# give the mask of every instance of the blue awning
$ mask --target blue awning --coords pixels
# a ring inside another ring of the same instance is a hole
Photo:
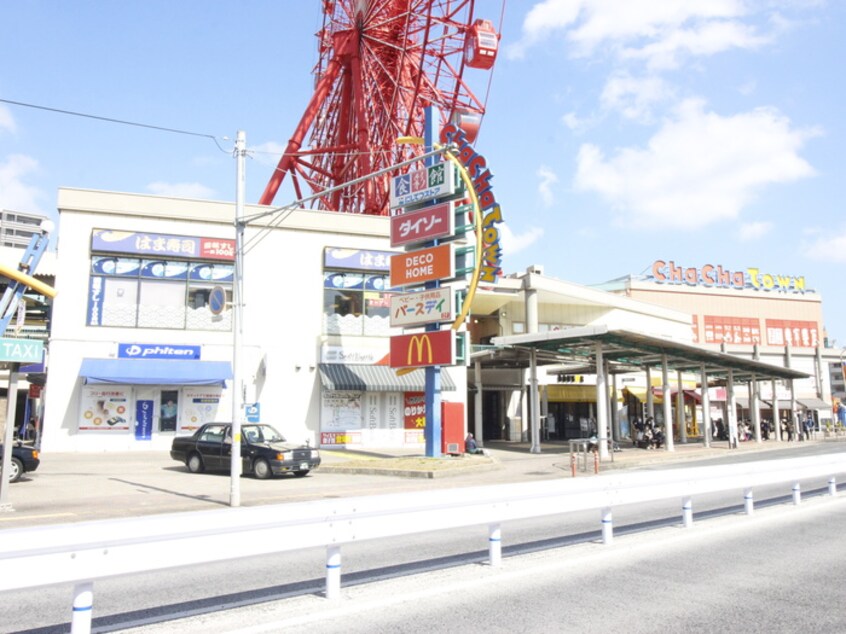
[[[80,374],[88,384],[153,385],[225,385],[225,380],[234,378],[230,362],[220,361],[131,359],[111,359],[83,358]]]

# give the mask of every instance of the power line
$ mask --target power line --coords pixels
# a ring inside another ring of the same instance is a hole
[[[217,137],[213,135],[200,133],[178,129],[113,118],[61,109],[40,105],[16,101],[0,98],[0,102],[13,105],[67,115],[80,117],[112,123],[137,127],[172,133],[211,139],[222,152],[229,153],[231,152],[223,148],[218,141]]]

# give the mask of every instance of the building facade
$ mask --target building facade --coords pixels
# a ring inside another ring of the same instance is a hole
[[[299,210],[277,214],[265,207],[247,207],[246,217],[263,216],[247,225],[244,237],[242,315],[238,321],[232,303],[235,280],[235,204],[75,189],[59,190],[60,234],[45,410],[42,448],[55,451],[166,450],[175,435],[190,433],[204,422],[233,420],[235,383],[242,383],[247,419],[272,424],[290,440],[324,447],[423,446],[422,369],[400,377],[388,365],[390,328],[388,279],[389,227],[388,218]],[[463,371],[444,369],[443,400],[463,402],[466,389]],[[233,323],[241,323],[237,358]]]
[[[722,351],[738,357],[753,359],[807,373],[809,378],[794,381],[799,417],[811,411],[818,428],[832,422],[837,386],[832,384],[832,365],[840,365],[841,350],[829,347],[824,324],[822,297],[802,275],[763,270],[753,266],[746,267],[706,264],[697,266],[668,260],[654,260],[645,275],[624,277],[599,286],[605,291],[690,314],[691,341],[708,349]],[[775,388],[777,397],[783,404],[788,396],[787,386],[777,382],[760,384],[760,395],[766,415],[772,416],[772,411],[766,411],[766,402],[771,401]],[[743,417],[749,414],[749,396],[745,395],[740,400]]]

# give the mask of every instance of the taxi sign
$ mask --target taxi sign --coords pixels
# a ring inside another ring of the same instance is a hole
[[[43,357],[43,342],[39,340],[20,339],[8,338],[0,338],[0,361],[28,363],[38,363],[42,361]]]

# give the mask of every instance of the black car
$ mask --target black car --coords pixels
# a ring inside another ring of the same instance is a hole
[[[33,471],[37,469],[40,463],[39,451],[30,446],[17,443],[12,446],[10,476],[9,475],[10,482],[15,482],[19,480],[24,473]],[[0,443],[0,456],[2,456],[3,449],[3,445]]]
[[[299,477],[304,476],[319,465],[321,460],[318,450],[305,445],[298,446],[287,444],[284,437],[272,426],[264,424],[244,424],[241,429],[242,473],[253,473],[259,480],[290,472]],[[216,471],[229,471],[231,467],[231,425],[227,423],[206,423],[191,436],[174,438],[170,454],[173,459],[184,463],[191,472]]]

